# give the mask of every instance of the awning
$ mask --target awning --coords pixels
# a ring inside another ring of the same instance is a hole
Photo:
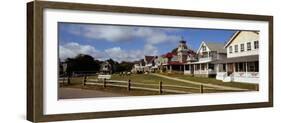
[[[259,55],[250,55],[252,56],[247,56],[237,57],[229,58],[221,60],[215,61],[212,63],[230,63],[245,62],[250,62],[259,61]]]

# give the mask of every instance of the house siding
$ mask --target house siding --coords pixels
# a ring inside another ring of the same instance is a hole
[[[257,55],[259,54],[259,50],[254,48],[254,41],[259,41],[259,35],[257,33],[249,31],[241,31],[235,39],[226,47],[227,51],[227,56],[228,58],[235,57],[246,56],[253,55]],[[249,52],[247,49],[247,43],[250,42],[251,44],[251,49]],[[242,53],[241,50],[241,44],[244,44],[244,50]],[[235,45],[238,45],[238,52],[235,52]],[[232,53],[230,53],[229,48],[231,45],[232,47]]]

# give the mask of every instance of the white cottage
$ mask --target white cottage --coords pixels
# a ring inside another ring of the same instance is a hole
[[[225,82],[229,82],[233,81],[237,82],[258,83],[259,81],[259,33],[255,31],[237,31],[231,38],[224,47],[227,49],[227,59],[218,61],[217,64],[217,71],[216,79],[221,80]]]
[[[196,62],[188,63],[188,64],[190,67],[185,70],[186,72],[184,73],[190,73],[196,75],[194,76],[209,77],[215,77],[216,75],[216,65],[214,62],[219,60],[226,59],[226,50],[224,49],[224,45],[223,43],[213,42],[207,42],[203,41],[200,46],[198,50],[197,49],[198,61]]]

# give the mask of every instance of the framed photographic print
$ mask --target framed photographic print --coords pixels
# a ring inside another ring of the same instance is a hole
[[[40,122],[99,118],[162,114],[207,111],[267,107],[273,107],[273,16],[226,13],[148,8],[71,3],[39,1],[27,3],[27,111],[27,120],[35,122]]]

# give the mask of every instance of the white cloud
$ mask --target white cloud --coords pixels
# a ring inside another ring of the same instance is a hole
[[[148,44],[143,47],[143,50],[137,49],[139,50],[129,50],[123,49],[119,47],[115,47],[106,49],[103,51],[96,50],[95,47],[88,45],[83,45],[73,42],[71,42],[63,45],[61,45],[59,47],[59,58],[63,61],[67,58],[73,58],[77,56],[79,54],[85,54],[90,55],[96,59],[101,60],[106,60],[110,58],[111,58],[116,61],[120,62],[125,61],[134,61],[138,60],[143,59],[145,55],[156,55],[159,53],[158,52],[157,48],[152,45]]]
[[[157,28],[155,29],[147,27],[141,27],[143,28],[138,28],[137,32],[136,30],[136,35],[141,37],[145,37],[146,43],[151,44],[157,44],[171,42],[177,42],[179,39],[180,38],[176,35],[170,35],[166,32],[170,32],[172,29],[168,30],[170,29],[159,29]]]
[[[179,41],[180,36],[175,34],[174,32],[182,31],[180,29],[170,28],[156,28],[146,27],[126,26],[122,26],[88,25],[84,25],[80,24],[78,25],[74,24],[68,26],[66,30],[75,35],[83,36],[84,37],[90,39],[100,40],[104,40],[108,42],[120,42],[139,41],[143,41],[144,43],[143,49],[130,50],[124,49],[120,47],[115,47],[106,49],[103,51],[98,51],[95,47],[88,45],[83,45],[73,42],[60,46],[60,58],[64,59],[70,57],[74,57],[79,54],[88,54],[100,60],[105,60],[111,58],[118,62],[125,61],[133,61],[142,59],[146,55],[160,55],[156,45],[163,43],[174,43]]]
[[[77,56],[79,54],[87,54],[92,56],[97,59],[101,59],[103,58],[105,54],[95,49],[95,47],[88,45],[81,45],[77,43],[73,42],[72,42],[62,45],[59,46],[59,57],[61,60],[65,60],[67,58],[73,58]]]
[[[168,33],[171,32],[176,32],[181,31],[180,29],[168,28],[158,28],[146,27],[126,26],[120,26],[100,25],[70,25],[68,29],[68,31],[72,33],[73,34],[82,36],[88,38],[92,39],[105,40],[111,42],[123,42],[132,41],[136,39],[141,39],[146,42],[152,44],[156,44],[168,42],[175,42],[179,40],[179,35],[173,35]]]
[[[124,50],[119,47],[114,47],[112,48],[106,49],[105,52],[109,57],[110,58],[111,58],[119,62],[124,61],[134,61],[142,59],[144,57],[144,53],[140,50],[132,50],[128,51]]]
[[[146,44],[144,47],[144,55],[157,55],[158,53],[158,49],[154,46],[150,44]]]

